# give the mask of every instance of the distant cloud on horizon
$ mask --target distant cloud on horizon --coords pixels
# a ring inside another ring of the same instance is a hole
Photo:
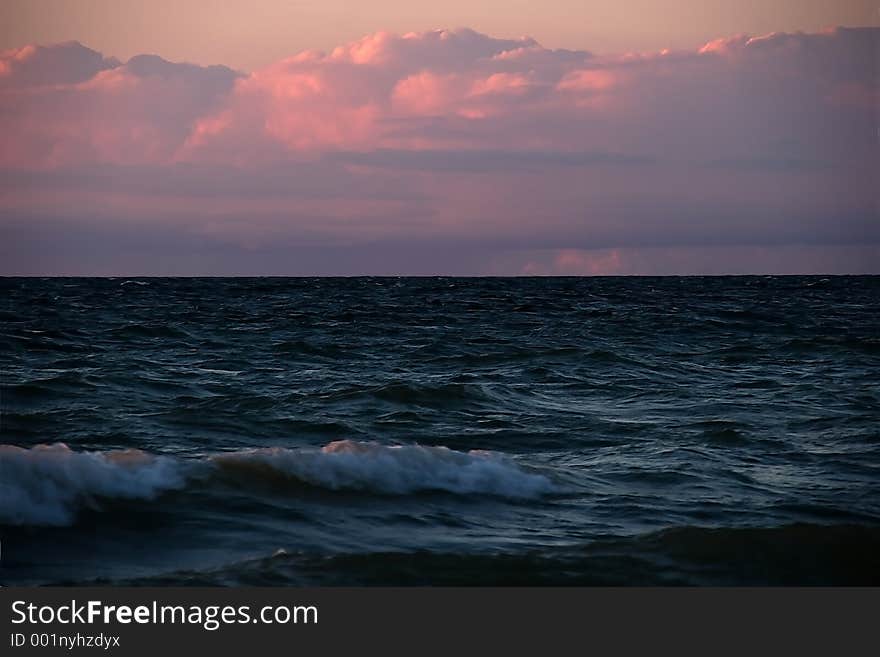
[[[530,38],[498,39],[466,29],[402,34],[379,32],[327,52],[305,51],[247,75],[229,68],[168,62],[157,55],[140,55],[123,62],[74,42],[0,52],[0,274],[559,274],[880,272],[880,217],[878,211],[880,96],[876,65],[880,28],[837,28],[826,32],[720,38],[696,50],[608,55],[545,48]]]

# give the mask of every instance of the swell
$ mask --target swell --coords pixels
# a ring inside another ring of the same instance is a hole
[[[199,458],[179,458],[153,455],[136,449],[99,452],[75,451],[63,444],[41,445],[28,449],[7,445],[0,446],[0,525],[72,525],[80,509],[101,507],[102,500],[151,500],[166,492],[200,485],[205,482],[232,483],[247,490],[279,482],[331,490],[352,490],[370,494],[407,495],[425,491],[440,491],[461,495],[486,495],[530,500],[556,491],[556,486],[546,475],[525,470],[504,454],[475,450],[464,452],[440,446],[392,445],[339,440],[318,448],[298,448],[268,447],[210,454]]]
[[[280,550],[268,557],[245,560],[203,570],[181,571],[147,577],[112,582],[125,585],[158,586],[316,586],[522,586],[767,585],[880,585],[880,566],[875,558],[880,546],[880,527],[848,524],[830,525],[792,524],[775,527],[716,528],[685,526],[625,538],[601,539],[587,544],[511,553],[391,552],[351,553],[324,555]]]

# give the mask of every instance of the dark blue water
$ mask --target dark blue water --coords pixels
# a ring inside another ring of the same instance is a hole
[[[2,583],[319,584],[879,584],[880,567],[880,277],[689,277],[685,278],[413,279],[0,279],[0,526]]]

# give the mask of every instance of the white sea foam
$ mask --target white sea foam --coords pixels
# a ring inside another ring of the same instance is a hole
[[[399,495],[432,490],[463,494],[481,494],[517,498],[534,498],[555,491],[555,486],[545,475],[525,471],[508,457],[498,453],[479,451],[461,452],[442,447],[413,445],[393,446],[340,440],[320,448],[258,448],[210,455],[202,459],[181,459],[165,456],[156,456],[137,450],[98,452],[73,451],[64,444],[42,445],[28,449],[0,444],[0,525],[69,525],[82,507],[98,507],[101,499],[153,499],[163,492],[183,488],[194,479],[203,481],[219,474],[235,474],[245,478],[280,477],[331,490],[345,489]]]
[[[78,509],[95,504],[97,498],[131,498],[152,499],[163,491],[184,486],[185,482],[180,463],[171,458],[152,456],[139,450],[127,450],[103,452],[77,452],[60,443],[25,449],[9,445],[0,445],[0,524],[23,525],[66,525],[72,523]]]
[[[553,484],[545,475],[524,471],[508,457],[497,453],[481,451],[460,452],[443,447],[414,445],[394,446],[339,440],[331,443],[320,449],[261,448],[216,455],[211,459],[218,465],[228,468],[262,466],[305,483],[334,490],[343,489],[363,490],[387,494],[404,494],[427,490],[437,490],[463,494],[486,494],[518,498],[529,498],[552,492]]]

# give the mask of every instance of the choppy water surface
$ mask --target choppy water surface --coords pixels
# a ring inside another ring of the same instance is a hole
[[[494,279],[0,279],[0,526],[2,583],[315,584],[880,584],[880,277],[696,277],[692,278]]]

